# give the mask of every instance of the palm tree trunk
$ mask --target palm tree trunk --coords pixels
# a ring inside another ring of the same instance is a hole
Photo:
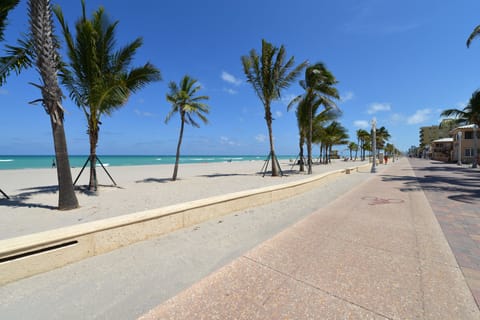
[[[307,139],[307,143],[308,163],[308,174],[312,174],[312,145],[313,125],[313,108],[311,104],[309,104],[309,130]]]
[[[300,137],[299,142],[299,170],[300,172],[304,172],[305,171],[304,164],[304,152],[303,147],[304,141],[303,137]]]
[[[265,107],[265,117],[267,125],[269,137],[270,149],[270,154],[272,166],[272,176],[277,176],[279,175],[274,147],[273,137],[272,124],[272,114],[271,112],[269,103],[267,103]]]
[[[74,190],[70,168],[65,133],[63,123],[63,111],[60,107],[62,97],[62,93],[58,84],[57,73],[57,59],[58,55],[53,37],[53,23],[51,15],[51,8],[48,0],[30,0],[28,3],[31,31],[34,44],[34,49],[37,55],[36,59],[36,63],[43,82],[42,92],[43,104],[50,118],[54,143],[59,191],[59,199],[58,206],[59,210],[70,210],[78,207],[78,202]]]
[[[59,183],[59,191],[58,210],[69,210],[77,208],[79,205],[74,190],[67,148],[66,138],[64,128],[62,124],[56,123],[51,118],[51,124],[52,128],[56,162],[58,185]]]
[[[320,143],[320,158],[322,163],[325,163],[324,150],[324,144],[322,143]]]
[[[96,170],[96,161],[97,157],[96,152],[96,148],[98,143],[99,131],[98,125],[92,118],[90,115],[89,120],[89,131],[90,153],[89,157],[90,163],[90,172],[89,185],[88,190],[92,191],[96,191],[98,187],[98,182]]]
[[[357,159],[358,150],[360,147],[360,153],[361,151],[361,145],[359,136],[357,136],[357,149],[355,151],[355,162]],[[361,158],[361,155],[360,156]]]
[[[172,179],[172,181],[176,181],[177,177],[179,162],[180,154],[180,150],[183,137],[184,125],[185,121],[184,120],[184,114],[182,111],[181,116],[181,124],[179,138],[176,151],[176,157],[174,169]]]

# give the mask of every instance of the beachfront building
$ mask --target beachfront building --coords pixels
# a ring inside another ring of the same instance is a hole
[[[435,125],[434,126],[420,127],[420,137],[419,154],[423,157],[433,157],[433,150],[431,149],[431,145],[434,140],[450,137],[450,133],[453,127],[446,125],[441,126]]]
[[[432,141],[430,148],[431,154],[431,159],[434,160],[449,162],[452,161],[453,143],[453,138],[440,138],[442,139],[437,139]]]
[[[453,143],[452,156],[451,160],[458,163],[458,158],[460,153],[460,161],[463,163],[472,163],[473,159],[474,151],[474,125],[472,124],[458,127],[450,131],[450,135],[451,135],[453,139]],[[480,155],[480,141],[477,144],[477,155]],[[480,140],[480,133],[478,129],[476,130],[477,138]],[[480,159],[477,158],[478,163]]]

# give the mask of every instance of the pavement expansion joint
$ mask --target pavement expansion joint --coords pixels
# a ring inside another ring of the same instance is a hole
[[[252,262],[272,271],[282,275],[289,279],[290,279],[308,287],[325,294],[333,298],[349,304],[353,306],[357,307],[389,320],[393,320],[393,318],[378,312],[378,311],[368,308],[364,306],[351,301],[333,293],[327,290],[321,288],[313,284],[303,280],[297,278],[288,273],[278,270],[258,261],[246,256],[241,257],[244,258]],[[268,301],[269,297],[263,302],[265,303]]]

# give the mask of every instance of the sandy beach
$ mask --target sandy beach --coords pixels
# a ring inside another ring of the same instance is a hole
[[[181,164],[179,171],[179,179],[173,183],[170,179],[174,165],[108,167],[107,169],[117,184],[115,187],[101,167],[97,172],[100,186],[96,195],[81,190],[88,182],[88,172],[84,171],[77,184],[80,188],[77,192],[80,208],[68,211],[56,211],[58,196],[56,188],[56,169],[40,169],[6,170],[0,171],[0,188],[10,196],[10,200],[0,198],[0,239],[4,239],[86,222],[117,216],[218,195],[279,184],[306,178],[305,174],[298,172],[298,165],[291,170],[291,163],[287,161],[280,161],[285,176],[281,177],[262,176],[263,161],[244,161],[240,162]],[[338,169],[361,165],[367,162],[337,160],[328,165],[315,165],[313,170],[315,175]],[[74,178],[78,175],[80,168],[72,168],[72,174]]]

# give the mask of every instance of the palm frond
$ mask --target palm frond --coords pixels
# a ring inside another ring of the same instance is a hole
[[[443,111],[442,111],[440,115],[442,117],[450,117],[461,118],[465,118],[466,114],[463,110],[455,109],[447,109]]]
[[[171,103],[172,107],[165,121],[167,123],[175,113],[180,113],[182,121],[195,127],[200,127],[194,117],[198,117],[205,125],[208,121],[205,115],[209,113],[209,106],[204,103],[199,102],[210,98],[204,95],[202,96],[194,96],[201,88],[201,86],[196,86],[197,80],[185,75],[181,80],[178,85],[173,81],[169,83],[170,92],[166,97],[167,101]]]
[[[5,29],[7,25],[7,19],[9,12],[17,6],[19,2],[19,0],[2,0],[2,2],[0,6],[0,41],[4,41],[4,35]]]
[[[469,47],[471,43],[480,33],[480,25],[479,25],[477,26],[476,26],[468,38],[466,43],[467,47]]]
[[[153,82],[160,81],[161,79],[161,75],[160,70],[156,68],[153,64],[147,62],[144,66],[136,68],[131,70],[126,77],[125,82],[126,87],[133,93],[141,89],[147,85]]]
[[[299,95],[297,96],[291,100],[287,106],[287,111],[288,111],[294,106],[292,105],[298,104],[303,97],[303,95]]]
[[[32,41],[30,35],[23,35],[22,38],[17,40],[18,46],[6,45],[6,51],[7,55],[0,58],[0,85],[5,84],[7,77],[13,72],[18,75],[24,70],[29,68],[33,66],[35,58],[35,53]]]

